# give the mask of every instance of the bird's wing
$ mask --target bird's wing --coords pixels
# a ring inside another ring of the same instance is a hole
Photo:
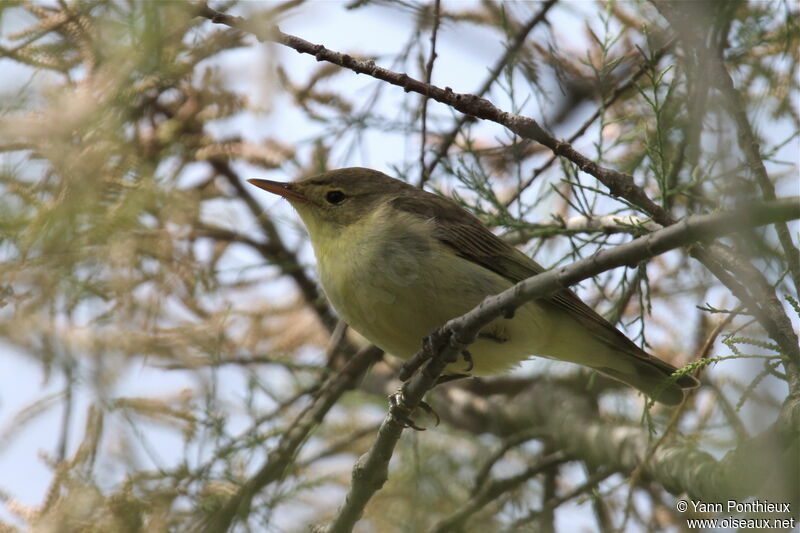
[[[397,208],[420,216],[434,223],[434,235],[439,241],[452,248],[459,256],[478,264],[516,283],[546,270],[532,259],[495,235],[475,217],[450,200],[422,191],[413,197],[399,197],[393,200],[393,205]],[[595,338],[616,350],[629,354],[652,364],[669,375],[676,369],[671,365],[648,354],[587,305],[570,289],[562,289],[545,301],[568,314],[586,328]]]

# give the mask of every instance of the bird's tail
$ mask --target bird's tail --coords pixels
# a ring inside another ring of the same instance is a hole
[[[671,365],[642,351],[635,354],[626,354],[624,368],[620,368],[619,363],[616,368],[602,367],[595,367],[596,370],[633,387],[659,402],[669,405],[676,405],[683,399],[685,390],[697,387],[699,383],[693,376],[685,374],[674,380],[670,377],[677,369]]]

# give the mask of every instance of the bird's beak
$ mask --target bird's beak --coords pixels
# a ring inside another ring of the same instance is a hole
[[[285,183],[262,179],[247,179],[248,182],[262,189],[285,198],[290,201],[295,200],[304,202],[308,202],[308,199],[293,188],[291,183]]]

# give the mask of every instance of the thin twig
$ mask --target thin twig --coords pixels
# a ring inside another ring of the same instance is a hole
[[[510,449],[537,437],[540,433],[534,428],[515,434],[505,440],[502,444],[484,463],[476,475],[474,486],[472,492],[472,497],[484,490],[484,486],[487,482],[491,471],[493,467]]]
[[[594,487],[612,474],[612,472],[604,471],[600,471],[591,476],[584,482],[561,496],[557,496],[550,500],[541,508],[532,511],[525,516],[515,521],[509,526],[508,531],[518,531],[526,524],[536,520],[541,514],[549,512],[558,507],[562,504],[594,489]]]
[[[544,21],[549,10],[558,0],[548,0],[542,4],[541,8],[519,31],[502,56],[490,71],[488,77],[474,93],[478,96],[482,96],[488,92],[503,70],[519,51],[530,33],[540,22]],[[464,124],[471,118],[467,115],[461,115],[451,130],[443,138],[437,149],[434,157],[428,165],[424,177],[417,186],[423,187],[432,174],[438,164],[446,155]]]
[[[346,390],[352,389],[372,363],[382,356],[382,352],[373,346],[369,346],[357,354],[336,374],[328,380],[313,403],[299,415],[286,431],[275,449],[269,452],[261,468],[226,502],[224,506],[198,529],[204,533],[221,533],[227,531],[241,510],[247,508],[257,493],[268,484],[281,479],[309,434],[324,418],[327,413]]]
[[[693,16],[705,8],[699,6],[697,11],[679,11],[667,2],[653,0],[653,4],[676,31],[681,35],[686,47],[705,60],[705,66],[708,71],[707,76],[722,94],[724,106],[735,122],[737,129],[739,146],[745,156],[749,169],[753,173],[765,199],[770,200],[776,198],[774,185],[767,172],[760,151],[759,144],[746,113],[745,103],[741,94],[736,88],[729,72],[725,65],[723,54],[724,50],[721,46],[712,51],[706,42],[698,38],[704,32],[698,26],[704,18]],[[800,294],[800,252],[793,242],[786,223],[777,223],[776,229],[780,243],[785,253],[795,290]]]
[[[247,190],[242,179],[225,160],[217,159],[210,159],[209,163],[217,173],[221,174],[234,189],[238,197],[242,200],[259,223],[260,227],[267,237],[269,243],[255,248],[260,254],[280,268],[282,272],[292,278],[298,286],[305,299],[318,316],[329,332],[334,332],[338,319],[319,290],[315,281],[308,276],[301,266],[297,258],[284,243],[275,226],[255,199]]]
[[[633,492],[632,488],[638,484],[645,468],[656,452],[666,441],[678,425],[693,397],[698,389],[692,389],[687,392],[680,404],[673,412],[661,436],[648,451],[641,463],[631,472],[630,483],[631,489],[628,494],[624,516],[627,521],[633,506]],[[741,310],[741,304],[735,311],[729,314],[715,326],[705,341],[698,353],[696,361],[707,359],[716,340],[724,328],[728,326]],[[699,378],[705,366],[700,366],[692,373]]]
[[[789,376],[790,389],[800,391],[800,343],[785,310],[775,294],[775,289],[761,272],[748,261],[722,245],[716,244],[707,250],[697,249],[691,254],[699,260],[742,301],[780,348],[789,358],[784,367]],[[705,4],[687,4],[689,9],[676,10],[671,3],[658,0],[650,0],[658,10],[687,44],[686,48],[700,57],[708,57],[713,53],[704,42],[698,40],[698,35],[705,35],[705,29],[697,25],[708,19],[704,16]],[[749,163],[756,166],[753,170],[757,175],[763,171],[760,179],[769,181],[752,135],[746,151],[754,151],[752,155],[747,157]],[[706,69],[712,71],[712,77],[730,77],[717,59],[711,58],[706,61]],[[789,238],[786,250],[794,250],[795,260],[797,252]],[[746,130],[750,124],[743,124]]]
[[[430,39],[431,45],[430,54],[425,73],[425,84],[431,84],[433,67],[437,56],[436,49],[436,42],[440,19],[440,0],[435,0],[434,5],[434,21]],[[426,93],[422,98],[421,109],[421,130],[420,163],[420,183],[424,183],[429,177],[425,165],[425,151],[427,132],[427,109],[428,97]]]
[[[755,176],[763,195],[766,200],[772,200],[776,198],[775,188],[766,170],[760,151],[758,142],[748,119],[742,96],[735,86],[729,72],[725,67],[722,57],[716,57],[713,62],[717,71],[717,76],[712,76],[723,95],[727,107],[737,126],[739,146],[747,159],[748,166]],[[800,295],[800,252],[793,242],[788,227],[786,223],[776,223],[775,227],[779,241],[784,251],[796,293]]]
[[[561,452],[555,452],[541,458],[521,472],[507,478],[492,480],[482,485],[480,489],[472,498],[456,511],[438,522],[430,529],[430,533],[443,533],[460,530],[468,519],[503,494],[514,490],[531,479],[567,461],[567,456]]]
[[[585,172],[595,177],[609,189],[612,195],[622,197],[647,212],[660,224],[668,225],[674,222],[671,216],[649,198],[642,188],[636,186],[631,175],[600,166],[579,152],[567,142],[561,141],[552,136],[531,118],[506,112],[494,106],[490,101],[472,94],[456,93],[450,87],[441,88],[410,77],[404,73],[394,72],[378,66],[371,60],[359,60],[349,55],[331,50],[320,44],[313,44],[296,36],[284,33],[277,27],[265,28],[243,18],[220,13],[203,4],[197,7],[198,16],[203,16],[215,23],[224,24],[251,33],[263,41],[273,41],[292,48],[301,53],[312,55],[319,61],[327,61],[358,73],[362,73],[403,88],[407,92],[417,92],[469,115],[501,124],[521,137],[537,141],[552,150],[554,154],[565,157]]]

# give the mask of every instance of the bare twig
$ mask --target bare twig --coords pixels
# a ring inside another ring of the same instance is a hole
[[[688,391],[681,403],[673,412],[662,434],[647,452],[644,458],[631,474],[629,484],[633,487],[639,483],[644,469],[660,447],[666,442],[676,428],[697,390],[693,389]],[[742,306],[738,310],[729,314],[715,326],[701,348],[695,360],[707,359],[713,346],[722,331],[737,315]],[[630,490],[627,497],[625,516],[627,520],[633,505],[633,490]],[[736,418],[734,426],[740,436],[747,436],[746,433],[742,434],[741,422]],[[695,377],[699,377],[705,366],[700,366],[694,372]]]
[[[214,158],[209,161],[215,171],[222,175],[234,189],[238,197],[242,200],[259,223],[268,240],[255,248],[266,259],[275,264],[287,275],[292,278],[300,289],[305,299],[318,316],[323,325],[332,333],[335,329],[338,319],[319,290],[316,284],[306,273],[300,265],[295,255],[286,247],[275,226],[252,195],[246,189],[242,179],[231,167],[226,161]]]
[[[435,60],[437,56],[436,49],[436,42],[440,19],[440,0],[434,0],[434,20],[430,39],[431,45],[430,54],[425,73],[425,82],[430,85]],[[425,165],[425,151],[427,132],[427,111],[428,95],[423,95],[421,106],[421,130],[420,163],[420,183],[424,183],[429,177]]]
[[[539,433],[533,428],[513,435],[504,441],[502,446],[495,451],[483,464],[475,477],[475,483],[472,492],[473,496],[482,491],[489,477],[492,468],[510,449],[537,437]]]
[[[296,283],[306,301],[317,314],[324,327],[330,332],[334,331],[338,320],[318,289],[316,284],[305,272],[294,254],[284,243],[274,224],[251,194],[247,190],[241,178],[224,158],[212,157],[206,160],[215,173],[223,176],[235,191],[237,196],[243,201],[267,238],[267,242],[259,242],[223,228],[205,226],[201,229],[211,237],[227,241],[235,241],[250,245],[266,259],[277,266]],[[159,106],[159,111],[172,118],[176,113],[164,106]],[[188,123],[187,128],[198,127],[192,123]]]
[[[195,370],[201,368],[220,367],[229,365],[236,366],[267,365],[267,364],[280,365],[287,368],[299,369],[317,373],[324,373],[329,372],[329,369],[317,365],[307,364],[299,364],[289,359],[276,358],[263,356],[253,356],[239,357],[235,356],[218,359],[198,358],[192,360],[153,365],[157,368],[165,370]]]
[[[696,249],[692,255],[699,260],[742,301],[780,348],[789,358],[784,367],[790,378],[790,389],[800,392],[800,349],[797,336],[784,309],[776,296],[774,287],[768,282],[765,276],[748,261],[740,257],[727,247],[717,244],[706,249]],[[711,4],[686,4],[687,9],[676,10],[668,1],[650,0],[687,44],[687,49],[697,54],[704,64],[706,69],[710,69],[716,77],[729,77],[719,60],[711,57],[713,53],[704,42],[698,41],[698,36],[706,34],[705,29],[697,26],[711,20],[707,11]],[[751,133],[746,151],[748,161],[760,180],[770,184],[761,183],[762,188],[771,186],[756,146],[754,151],[754,139]],[[788,255],[796,255],[791,261],[800,261],[794,246],[790,239],[781,241]],[[734,117],[740,127],[749,130],[749,124],[739,125],[738,121],[746,118],[739,109]],[[733,101],[727,97],[729,107]]]
[[[759,149],[759,145],[746,114],[744,103],[741,95],[734,85],[729,73],[722,62],[722,58],[717,58],[716,64],[718,75],[713,77],[722,93],[727,104],[727,108],[737,124],[739,145],[747,160],[750,170],[754,173],[765,200],[772,200],[776,198],[775,188],[768,175]],[[786,223],[776,223],[775,227],[780,243],[784,250],[796,293],[800,294],[800,253],[793,242]]]
[[[358,73],[362,73],[403,88],[407,92],[422,94],[469,115],[501,124],[523,138],[534,140],[551,149],[555,155],[563,156],[574,163],[583,171],[595,177],[609,188],[612,195],[624,198],[653,216],[656,221],[663,225],[671,224],[674,220],[662,208],[652,201],[642,189],[635,185],[631,175],[600,166],[576,150],[568,143],[557,139],[549,134],[534,119],[503,111],[493,105],[490,101],[472,94],[456,93],[450,87],[441,88],[410,77],[404,73],[394,72],[378,66],[372,60],[364,61],[331,50],[322,45],[310,43],[296,36],[284,33],[277,27],[265,28],[254,24],[246,19],[218,12],[201,3],[197,10],[198,16],[203,16],[216,23],[223,24],[251,33],[261,40],[277,42],[303,53],[312,55],[319,61],[327,61]]]

